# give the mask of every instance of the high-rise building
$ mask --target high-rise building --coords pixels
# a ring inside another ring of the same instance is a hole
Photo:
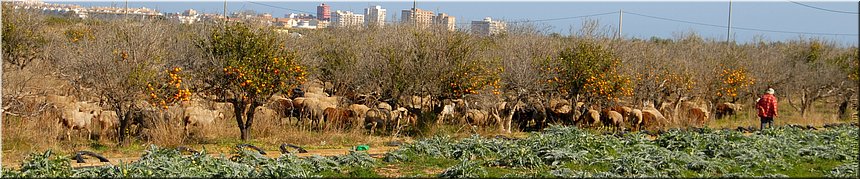
[[[410,9],[408,9],[402,10],[402,16],[401,21],[405,23],[413,23],[420,27],[424,28],[429,27],[432,22],[432,18],[434,14],[432,11],[425,10],[414,8]]]
[[[385,23],[386,9],[381,8],[381,6],[377,5],[375,6],[371,6],[365,9],[364,18],[365,16],[365,22],[366,22],[368,26],[376,26],[380,27],[384,26]]]
[[[456,25],[455,17],[447,15],[446,13],[439,13],[438,15],[434,16],[433,15],[433,20],[434,24],[445,27],[446,29],[450,31],[454,31],[455,29],[455,23]]]
[[[330,6],[324,3],[320,4],[322,5],[317,6],[317,17],[319,20],[323,20],[327,21],[330,20]]]
[[[196,16],[198,14],[196,10],[192,9],[187,9],[189,10],[185,10],[182,14],[184,16]]]
[[[357,27],[363,25],[364,23],[365,16],[360,14],[354,14],[353,12],[347,11],[342,11],[338,10],[336,11],[331,13],[331,23],[330,25],[334,27]]]
[[[472,21],[471,26],[471,32],[474,34],[487,36],[494,35],[498,34],[505,31],[506,27],[506,23],[499,21],[493,21],[490,17],[486,17],[481,21]]]

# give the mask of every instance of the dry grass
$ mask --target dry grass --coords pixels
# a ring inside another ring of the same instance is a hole
[[[852,119],[839,119],[835,106],[835,104],[830,104],[823,102],[815,103],[810,111],[807,112],[806,116],[802,116],[797,110],[793,108],[786,101],[782,101],[779,103],[779,116],[774,121],[774,125],[778,126],[791,124],[802,125],[809,125],[819,127],[827,124],[851,122]],[[716,120],[712,119],[707,125],[711,128],[731,128],[752,126],[757,128],[760,127],[760,120],[756,115],[755,107],[751,105],[746,105],[743,111],[740,112],[735,115]],[[850,114],[854,112],[854,109],[849,109],[847,113]]]
[[[171,121],[155,120],[153,129],[148,130],[147,134],[150,138],[151,143],[159,146],[168,147],[176,147],[182,145],[185,141],[186,138],[184,128],[182,125],[181,121]]]
[[[3,118],[3,138],[2,142],[3,148],[3,162],[23,158],[27,153],[48,150],[65,150],[72,151],[86,148],[88,142],[85,131],[71,131],[71,142],[66,137],[66,128],[62,127],[58,122],[58,116],[53,113],[45,113],[35,117],[24,118],[7,115]]]
[[[148,132],[150,138],[146,141],[134,140],[130,145],[117,147],[114,138],[109,139],[98,137],[99,126],[94,126],[94,139],[102,138],[96,141],[83,139],[85,132],[73,132],[72,140],[64,139],[65,129],[57,121],[58,114],[49,111],[39,116],[24,118],[9,116],[3,117],[3,162],[20,162],[29,152],[52,150],[67,154],[79,150],[88,150],[97,152],[109,157],[131,157],[138,156],[151,144],[166,147],[186,146],[200,150],[204,148],[211,153],[229,153],[237,143],[249,143],[262,148],[267,151],[277,151],[280,144],[287,143],[302,146],[308,149],[345,149],[361,144],[367,144],[373,147],[383,146],[386,142],[394,140],[411,141],[411,137],[394,138],[390,136],[370,135],[365,129],[358,127],[347,129],[333,129],[326,131],[295,126],[294,120],[284,123],[274,119],[256,119],[252,127],[251,135],[252,141],[239,141],[240,132],[234,119],[220,119],[211,126],[192,130],[193,136],[185,136],[183,126],[179,121],[155,123],[155,128]],[[420,130],[411,129],[403,132],[411,136],[428,137],[439,135],[448,135],[455,138],[464,138],[475,134],[487,137],[494,137],[501,134],[511,137],[525,137],[529,133],[517,132],[510,134],[499,133],[497,125],[475,128],[460,124],[448,124],[439,126],[419,124]],[[775,125],[796,124],[820,126],[831,123],[847,122],[837,119],[833,106],[826,104],[819,104],[805,117],[801,117],[786,103],[780,103],[780,117],[776,120]],[[759,122],[751,107],[733,116],[719,120],[711,120],[707,125],[712,128],[735,128],[739,126],[758,126]]]

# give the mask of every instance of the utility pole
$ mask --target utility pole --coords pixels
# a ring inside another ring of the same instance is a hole
[[[418,26],[417,19],[417,0],[413,0],[412,17],[412,24],[413,22],[415,26]]]
[[[2,97],[0,97],[0,126],[3,126],[2,121],[4,121],[3,118],[5,112],[3,109]],[[0,45],[0,67],[2,67],[4,59],[2,59],[3,55],[2,53],[3,53],[2,45]],[[0,69],[0,79],[3,79],[2,75],[3,73],[3,68],[1,68]],[[2,13],[0,13],[0,24],[2,24]],[[2,128],[0,128],[0,139],[2,139],[2,133]],[[0,39],[2,39],[3,33],[2,35],[2,31],[0,31]],[[0,88],[0,96],[2,96],[2,88]],[[2,152],[0,152],[0,159],[2,159]],[[0,80],[0,86],[2,86],[2,81],[4,80]],[[2,151],[2,145],[0,145],[0,151]],[[0,165],[2,165],[2,160],[0,160]]]
[[[619,39],[623,38],[622,37],[621,35],[622,35],[623,16],[623,10],[620,9],[619,12],[619,19],[618,30],[616,38]]]
[[[727,43],[730,43],[731,41],[731,24],[732,8],[732,4],[731,0],[729,2],[728,23],[727,34]]]
[[[125,3],[125,12],[124,12],[125,14],[125,18],[128,19],[128,0],[126,0]]]

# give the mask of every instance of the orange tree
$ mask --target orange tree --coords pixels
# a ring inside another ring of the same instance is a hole
[[[227,25],[222,29],[217,29],[210,33],[207,39],[202,42],[201,46],[213,60],[220,62],[216,70],[221,73],[215,73],[214,85],[220,88],[214,88],[219,97],[219,100],[229,102],[233,104],[236,120],[241,133],[241,140],[249,140],[250,130],[253,123],[254,109],[263,104],[268,97],[277,92],[284,92],[289,93],[290,89],[304,81],[306,73],[305,68],[298,64],[298,56],[284,48],[284,41],[271,29],[255,27],[244,23],[232,23]]]
[[[629,78],[619,73],[620,60],[613,55],[611,51],[596,43],[585,41],[581,41],[576,43],[574,48],[567,48],[559,52],[557,59],[548,61],[548,66],[543,69],[548,74],[546,79],[549,84],[562,94],[567,94],[568,98],[577,101],[584,96],[587,103],[593,103],[602,104],[610,100],[615,99],[621,96],[632,94],[632,90],[629,86],[630,81]]]
[[[728,67],[722,65],[718,68],[719,72],[719,78],[717,86],[717,91],[715,95],[720,98],[724,98],[733,103],[737,101],[740,93],[746,92],[748,88],[755,83],[755,79],[749,76],[748,72],[745,68],[741,67],[738,68]]]
[[[449,67],[443,75],[443,93],[455,98],[461,98],[468,94],[477,94],[489,88],[493,88],[493,92],[499,93],[495,90],[499,88],[500,74],[503,69],[500,65],[501,59],[496,59],[480,55],[481,52],[495,46],[494,39],[485,39],[467,35],[462,33],[449,33],[445,38],[444,44],[446,44],[443,57],[449,61]]]
[[[502,72],[503,68],[492,69],[492,66],[489,66],[478,61],[468,61],[460,64],[451,70],[453,71],[447,80],[449,86],[445,90],[446,94],[451,95],[454,97],[461,97],[468,94],[477,94],[481,91],[490,89],[494,95],[500,95],[500,87],[499,83],[500,79],[499,74]]]
[[[160,107],[167,110],[168,105],[171,104],[182,101],[186,101],[190,100],[191,92],[186,86],[183,86],[183,81],[184,75],[182,75],[182,68],[178,67],[175,67],[166,71],[167,77],[155,82],[151,82],[147,84],[147,92],[149,93],[148,102],[154,106]]]

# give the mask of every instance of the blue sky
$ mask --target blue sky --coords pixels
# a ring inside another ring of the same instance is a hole
[[[729,1],[662,1],[648,2],[636,1],[620,2],[616,1],[598,2],[562,1],[529,2],[521,1],[436,1],[426,2],[418,1],[418,8],[449,14],[457,18],[458,28],[467,28],[467,23],[489,17],[511,21],[562,18],[614,12],[610,14],[586,17],[612,29],[617,29],[619,18],[618,10],[624,10],[622,30],[625,38],[634,38],[647,39],[653,36],[664,38],[674,38],[677,34],[695,32],[704,37],[722,40],[726,40],[729,5]],[[732,29],[732,37],[739,43],[749,42],[756,37],[762,37],[767,41],[780,41],[802,37],[819,37],[837,42],[842,45],[857,46],[858,38],[858,2],[840,1],[819,2],[801,1],[795,3],[787,1],[734,1],[732,5],[732,27],[744,29]],[[302,13],[284,8],[315,13],[317,5],[325,1],[242,1],[230,0],[227,5],[229,12],[244,10],[253,10],[260,13],[270,13],[277,17],[282,17],[288,13]],[[129,1],[129,7],[144,7],[157,9],[165,13],[194,9],[209,13],[221,13],[223,9],[223,1]],[[413,1],[336,1],[327,3],[334,10],[346,10],[361,13],[368,5],[379,5],[388,10],[388,21],[398,21],[390,18],[395,15],[399,18],[401,10],[411,8]],[[570,29],[577,30],[582,26],[583,17],[536,22],[540,24],[552,27],[551,31],[569,35]],[[90,1],[58,2],[77,4],[84,6],[124,6],[125,1]],[[802,32],[814,34],[783,33],[782,32]]]

